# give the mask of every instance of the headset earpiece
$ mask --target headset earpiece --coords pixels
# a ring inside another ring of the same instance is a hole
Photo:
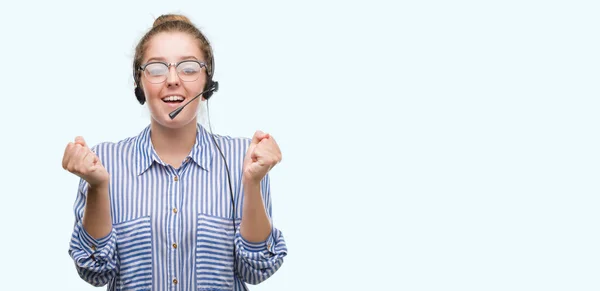
[[[141,87],[140,82],[141,82],[140,77],[142,77],[137,74],[137,70],[134,69],[133,74],[134,81],[135,85],[134,94],[139,103],[142,105],[144,104],[146,100],[145,95]]]
[[[140,104],[143,105],[145,102],[145,96],[143,91],[140,86],[136,86],[134,92],[137,99]]]
[[[214,86],[214,82],[209,78],[207,81],[206,85],[204,89],[204,90],[208,90],[210,88]],[[215,91],[207,91],[209,92],[204,93],[202,97],[207,100],[211,97],[214,92]]]

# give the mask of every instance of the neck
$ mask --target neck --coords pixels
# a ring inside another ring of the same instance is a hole
[[[188,124],[183,127],[175,129],[165,127],[152,120],[151,125],[151,135],[150,137],[154,148],[161,160],[177,168],[185,157],[189,154],[196,141],[197,125],[195,121]]]

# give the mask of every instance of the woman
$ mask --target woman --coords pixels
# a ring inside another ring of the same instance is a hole
[[[94,286],[108,285],[108,290],[134,289],[139,290],[246,290],[245,283],[257,284],[267,279],[279,269],[287,252],[282,233],[271,224],[271,201],[268,171],[281,160],[281,153],[273,137],[258,130],[251,139],[213,135],[197,122],[199,103],[212,95],[212,90],[193,100],[202,90],[215,89],[213,56],[209,43],[198,29],[185,16],[168,14],[156,19],[153,26],[138,44],[133,62],[136,97],[141,104],[147,102],[152,116],[150,124],[139,135],[116,142],[104,142],[90,148],[80,136],[66,146],[62,167],[81,178],[74,206],[75,224],[69,251],[80,277]],[[175,118],[168,114],[191,101]]]

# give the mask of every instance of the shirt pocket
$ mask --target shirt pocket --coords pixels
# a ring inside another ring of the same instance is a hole
[[[137,290],[152,290],[152,247],[151,220],[149,216],[142,217],[123,222],[113,225],[116,231],[117,237],[117,245],[119,272],[116,282],[116,290],[127,290],[133,288]]]
[[[232,219],[202,214],[198,214],[197,219],[197,230],[196,251],[195,255],[196,261],[196,276],[197,290],[232,290],[234,282],[234,254],[233,254],[235,230]]]

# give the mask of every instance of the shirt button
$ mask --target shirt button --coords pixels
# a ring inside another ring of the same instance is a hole
[[[177,248],[177,244],[176,243],[172,243],[174,244],[172,245],[175,250]]]
[[[174,178],[174,181],[178,181],[178,177],[176,175]]]
[[[94,245],[92,245],[91,248],[93,251],[96,251],[96,246]]]
[[[178,212],[177,208],[173,208],[173,213],[177,213]]]
[[[177,279],[173,279],[173,283],[176,284],[178,283]]]

